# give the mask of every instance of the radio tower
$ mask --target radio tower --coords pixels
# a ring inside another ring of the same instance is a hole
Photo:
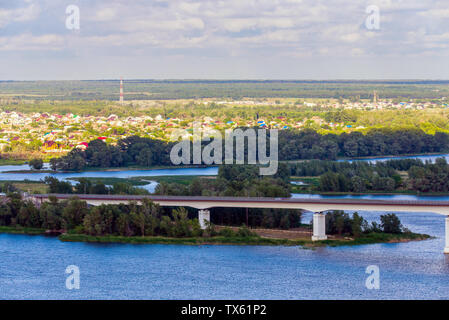
[[[121,76],[120,81],[120,104],[123,104],[124,100],[123,93],[123,79]]]

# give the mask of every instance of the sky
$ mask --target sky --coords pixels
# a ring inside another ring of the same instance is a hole
[[[58,80],[131,78],[136,79],[444,79],[449,79],[449,0],[180,0],[0,0],[0,80]]]

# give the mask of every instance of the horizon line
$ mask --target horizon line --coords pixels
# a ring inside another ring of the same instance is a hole
[[[366,82],[370,81],[379,82],[392,81],[390,82],[410,81],[408,82],[417,81],[433,82],[436,81],[449,81],[449,78],[408,78],[367,78],[363,79],[351,78],[327,78],[319,79],[281,78],[135,78],[118,77],[120,78],[102,78],[80,79],[39,79],[17,80],[10,79],[0,80],[0,82],[41,82],[64,81],[119,81],[123,78],[123,81],[144,81],[142,80],[151,81],[220,81],[224,82],[229,81],[270,81],[301,82],[299,81],[308,82],[352,82]]]

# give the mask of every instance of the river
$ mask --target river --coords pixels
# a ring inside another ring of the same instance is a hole
[[[436,239],[415,242],[392,244],[379,244],[349,247],[323,248],[312,250],[297,247],[241,246],[209,246],[104,244],[66,243],[50,237],[0,234],[0,299],[449,299],[449,258],[443,254],[444,216],[427,213],[398,213],[399,217],[405,226],[415,231],[435,235]],[[80,290],[66,290],[65,285],[66,275],[65,270],[68,265],[77,265],[80,270]],[[365,287],[366,269],[370,265],[378,265],[380,272],[380,290],[370,290]],[[370,220],[377,219],[379,213],[363,212],[364,217]]]
[[[66,172],[44,173],[37,172],[33,173],[22,173],[19,171],[29,170],[29,165],[5,165],[0,167],[0,181],[10,180],[14,181],[21,180],[39,181],[48,176],[54,177],[60,180],[66,180],[76,185],[76,181],[69,179],[76,178],[90,178],[94,177],[101,178],[121,178],[144,177],[166,176],[187,175],[205,176],[218,174],[218,167],[186,168],[160,169],[138,170],[122,170],[100,171]],[[442,154],[440,155],[403,156],[391,157],[384,157],[364,159],[348,160],[338,160],[341,161],[367,161],[372,162],[385,161],[393,159],[409,159],[411,158],[434,162],[438,158],[444,157],[449,163],[449,154]],[[149,181],[147,185],[138,186],[153,193],[158,183],[154,181]],[[43,169],[49,169],[48,163],[46,163]]]
[[[299,247],[267,246],[216,246],[148,245],[65,243],[53,237],[0,234],[0,299],[449,299],[449,256],[442,253],[444,245],[444,216],[430,213],[406,213],[397,213],[404,226],[415,232],[429,234],[436,237],[430,240],[404,243],[367,245],[348,247],[305,249]],[[147,170],[136,171],[108,172],[103,176],[123,177],[178,174],[195,175],[216,174],[216,168],[195,169]],[[80,290],[68,290],[65,286],[66,277],[65,270],[68,265],[77,265],[80,270]],[[370,290],[365,287],[366,269],[370,265],[377,265],[380,271],[380,290]],[[382,199],[423,199],[423,197],[407,195],[365,195],[356,197]],[[369,221],[378,220],[380,212],[360,212]],[[0,173],[0,180],[18,180],[9,178],[17,173]],[[309,222],[312,216],[309,212],[303,216],[303,222]],[[98,176],[98,172],[84,172],[82,176]],[[449,197],[425,197],[425,199],[448,200]],[[296,197],[329,197],[317,195],[292,195]],[[64,173],[56,173],[57,178],[67,178]],[[31,181],[35,174],[26,174]]]

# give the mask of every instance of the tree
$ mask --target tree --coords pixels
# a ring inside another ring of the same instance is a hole
[[[57,180],[59,179],[52,177],[49,176],[45,177],[44,181],[49,187],[50,194],[51,193],[57,193],[68,194],[73,193],[73,188],[70,182],[62,181]]]
[[[136,163],[139,165],[149,167],[153,164],[153,156],[152,151],[148,148],[144,148],[146,149],[142,149],[136,157]]]
[[[168,216],[162,216],[160,224],[160,228],[163,234],[164,234],[167,236],[171,237],[175,235],[172,219]]]
[[[381,215],[380,217],[382,230],[386,233],[398,234],[402,233],[403,228],[399,218],[398,219],[397,215],[392,213],[392,214]]]
[[[174,218],[174,232],[177,237],[189,236],[191,235],[190,224],[188,218],[188,213],[186,209],[182,207],[179,208],[172,211],[172,214]]]
[[[123,236],[131,236],[133,235],[133,231],[130,226],[130,215],[122,212],[123,213],[120,213],[116,223],[117,225],[117,229],[120,235]]]
[[[54,199],[50,199],[50,202],[44,202],[40,209],[40,219],[42,222],[42,228],[53,230],[57,230],[62,229],[63,225],[62,210],[61,205]]]
[[[366,185],[365,180],[358,176],[351,177],[352,191],[357,193],[361,193],[366,191]]]
[[[29,164],[30,168],[32,168],[36,170],[41,170],[43,168],[43,164],[44,164],[42,159],[35,158],[31,160],[30,159]]]
[[[352,235],[356,237],[359,237],[362,233],[366,231],[368,227],[368,224],[366,220],[356,212],[353,214],[351,226],[352,231]]]
[[[100,205],[90,210],[88,214],[86,214],[83,220],[84,229],[88,235],[97,235],[112,234],[114,230],[114,221],[116,216],[119,216],[120,212],[116,206],[106,205]]]
[[[41,226],[41,222],[40,218],[39,211],[34,204],[30,201],[25,201],[22,205],[18,214],[17,219],[18,224],[22,226],[29,227],[40,228]]]
[[[70,230],[75,228],[76,226],[81,225],[85,217],[89,210],[88,211],[87,202],[79,200],[76,196],[67,201],[63,210],[62,216],[64,220],[64,225],[65,229]]]
[[[91,193],[92,183],[89,179],[85,178],[80,178],[75,186],[76,193],[81,194],[87,194]]]
[[[141,206],[139,208],[140,212],[142,212],[145,216],[146,217],[145,234],[153,236],[155,234],[155,230],[160,227],[160,220],[161,210],[160,206],[147,198],[143,198],[141,202]]]
[[[6,204],[2,203],[0,205],[0,226],[8,226],[12,225],[13,213],[11,212],[11,208]]]

